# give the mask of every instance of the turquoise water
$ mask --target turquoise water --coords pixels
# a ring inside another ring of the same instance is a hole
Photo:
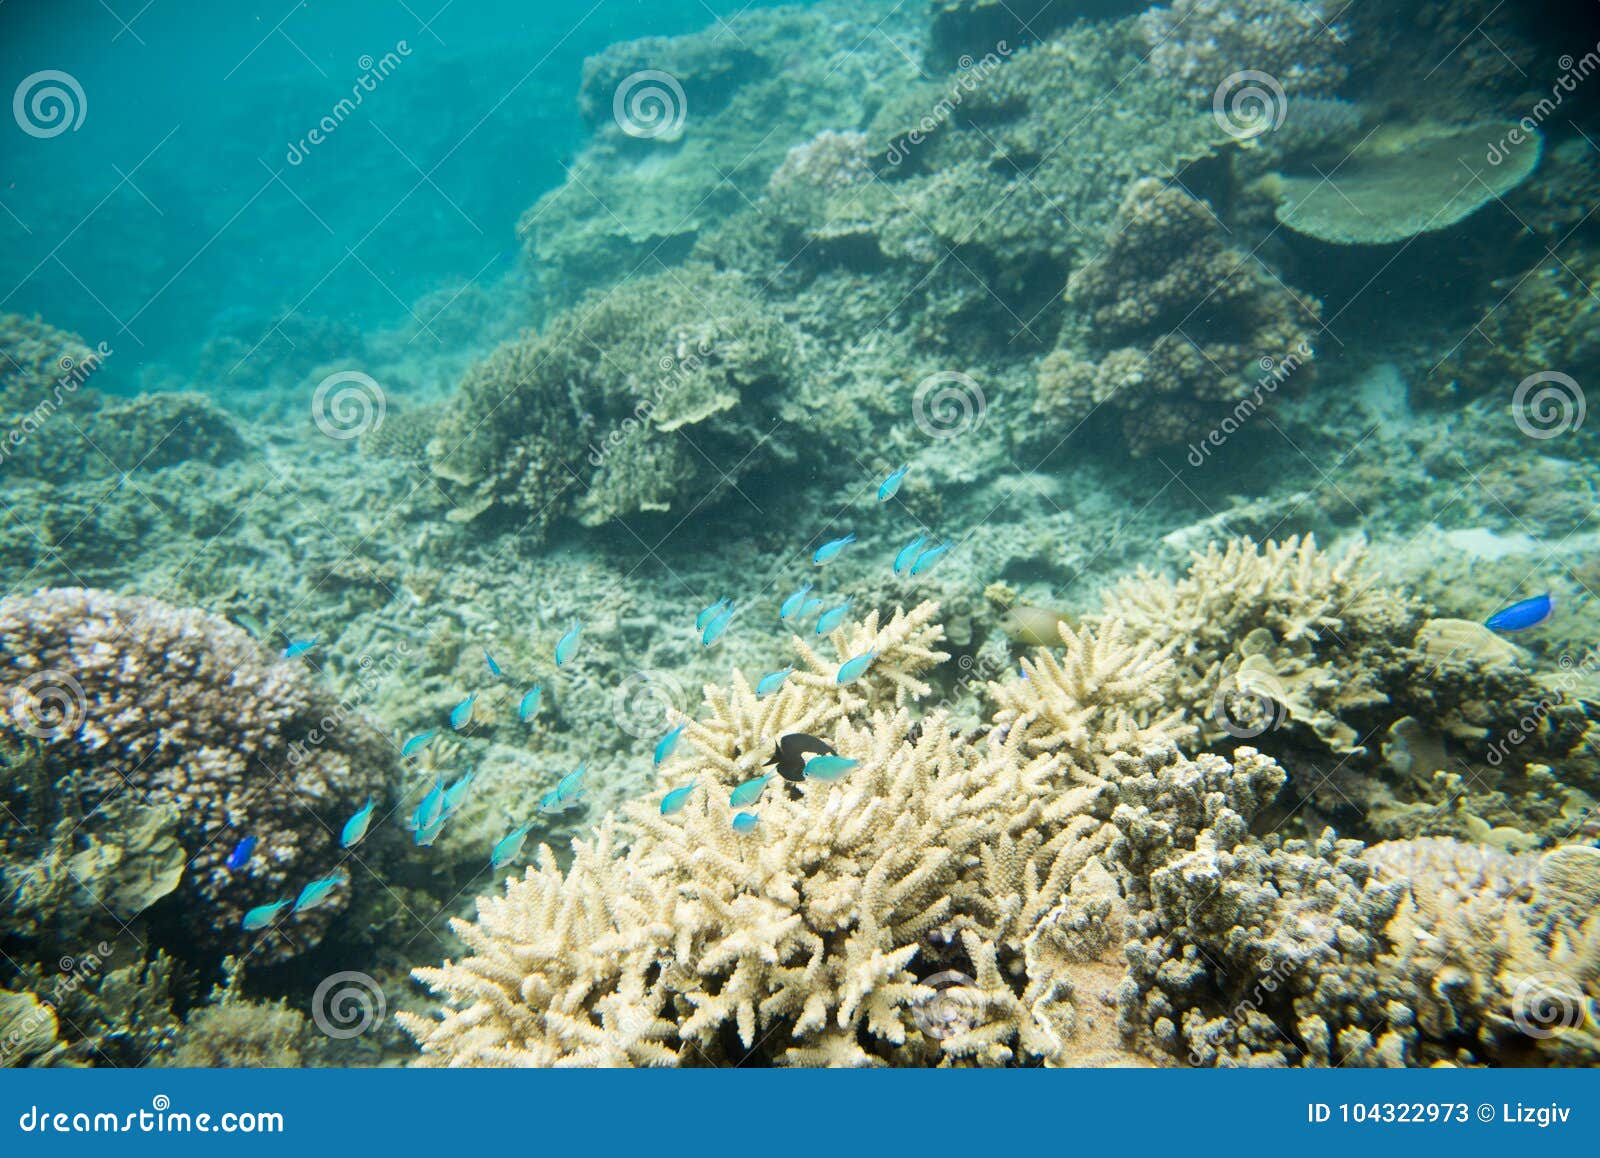
[[[8,1],[0,14],[0,482],[0,1057],[8,1065],[1593,1066],[1600,1057],[1600,674],[1593,383],[1600,363],[1600,25],[1568,5],[1177,0],[1176,4],[867,0],[857,3],[289,3],[273,6]]]

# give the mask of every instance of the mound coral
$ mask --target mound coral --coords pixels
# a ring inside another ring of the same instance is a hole
[[[1139,18],[1139,29],[1150,48],[1150,62],[1158,71],[1184,83],[1197,99],[1210,100],[1224,79],[1246,68],[1270,74],[1291,96],[1333,93],[1348,75],[1343,48],[1347,34],[1339,22],[1344,12],[1343,6],[1312,0],[1176,0],[1168,6],[1154,8]]]
[[[138,799],[145,808],[174,810],[177,836],[189,854],[182,892],[196,901],[176,915],[202,946],[233,935],[244,909],[276,899],[330,868],[337,852],[336,827],[371,794],[381,795],[394,765],[393,751],[359,712],[348,711],[310,679],[304,666],[278,660],[237,627],[198,611],[175,608],[152,599],[79,589],[53,589],[0,599],[0,649],[9,657],[0,700],[0,724],[16,736],[40,739],[39,756],[52,776],[69,775],[86,808],[116,808],[120,799]],[[292,953],[316,943],[345,905],[337,892],[327,905],[297,918],[263,950],[268,956]],[[250,874],[232,874],[222,864],[236,843],[247,834],[259,840]]]
[[[1037,372],[1037,409],[1064,423],[1080,424],[1102,407],[1118,417],[1128,446],[1136,454],[1203,437],[1226,421],[1244,422],[1284,383],[1300,384],[1311,374],[1312,342],[1321,310],[1315,299],[1292,293],[1253,256],[1227,246],[1222,227],[1209,207],[1177,187],[1146,177],[1127,188],[1104,251],[1069,281],[1068,299],[1086,312],[1097,357],[1092,360],[1070,344],[1046,356]],[[1264,368],[1269,376],[1250,386]]]

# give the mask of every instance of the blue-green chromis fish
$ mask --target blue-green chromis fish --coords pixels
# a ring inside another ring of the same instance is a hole
[[[688,723],[683,723],[672,729],[659,741],[654,751],[654,764],[658,766],[669,757]]]
[[[820,608],[825,601],[819,597],[814,597],[806,600],[797,614],[797,620],[803,620],[808,617],[813,612]]]
[[[470,771],[447,788],[443,792],[440,819],[446,818],[458,809],[476,775],[475,771]]]
[[[910,568],[910,574],[914,576],[922,573],[928,569],[941,557],[955,545],[948,542],[923,552],[918,555]]]
[[[912,565],[927,540],[927,535],[919,535],[906,545],[896,554],[893,565],[893,570],[896,575],[901,574]]]
[[[584,792],[581,786],[581,780],[587,767],[581,763],[574,771],[561,779],[555,789],[545,795],[541,800],[540,809],[545,812],[560,812],[576,806],[581,802]]]
[[[503,676],[503,671],[492,655],[485,649],[482,650],[489,670],[492,677],[499,678]]]
[[[759,818],[754,814],[747,812],[741,812],[732,817],[732,827],[735,832],[742,835],[751,833],[755,830],[759,822]]]
[[[542,693],[542,685],[536,685],[524,695],[518,705],[518,722],[527,723],[533,719],[539,710]]]
[[[695,619],[695,627],[697,631],[704,631],[706,624],[731,602],[724,597],[701,610]]]
[[[806,582],[798,589],[787,597],[780,606],[780,620],[786,621],[797,613],[803,605],[812,587],[811,582]]]
[[[675,814],[683,809],[693,791],[695,785],[691,784],[667,793],[661,801],[660,812],[663,816]]]
[[[526,837],[532,826],[532,821],[519,827],[496,843],[491,852],[491,867],[497,869],[520,856],[525,843]]]
[[[773,776],[769,773],[743,783],[734,789],[730,796],[730,806],[739,808],[752,804],[759,799],[767,783]]]
[[[558,667],[563,666],[571,659],[578,647],[582,628],[581,621],[575,621],[573,625],[559,640],[555,649],[555,661]]]
[[[812,757],[805,764],[803,774],[805,778],[820,781],[833,781],[840,778],[857,765],[859,761],[846,757],[826,754]]]
[[[853,658],[839,667],[836,677],[836,684],[843,685],[850,683],[859,678],[867,669],[876,657],[876,652],[870,651],[862,655]]]
[[[348,849],[360,843],[367,833],[374,808],[374,798],[369,795],[364,806],[351,816],[342,827],[340,842],[341,847]]]
[[[763,697],[779,689],[794,670],[793,666],[767,674],[756,685],[755,691],[758,698]]]
[[[401,755],[403,759],[409,759],[428,744],[437,734],[437,730],[430,730],[414,735],[406,740],[401,749]]]
[[[244,916],[241,928],[245,931],[256,931],[272,923],[280,912],[292,902],[286,899],[277,902],[256,907],[248,911]]]
[[[420,831],[429,827],[442,818],[444,790],[443,778],[441,773],[437,784],[419,803],[414,810],[408,827],[414,831]]]
[[[840,626],[848,614],[853,596],[842,604],[823,613],[819,618],[815,627],[815,634],[820,636],[827,635]]]
[[[416,831],[414,838],[414,844],[419,847],[430,847],[442,830],[445,819],[442,810],[433,823]]]
[[[908,463],[893,472],[885,478],[878,488],[877,497],[878,502],[886,502],[893,498],[898,491],[909,469]]]
[[[348,877],[341,875],[335,875],[309,883],[304,887],[295,903],[293,912],[298,913],[310,910],[322,904],[335,888],[348,882]]]
[[[478,693],[473,693],[457,704],[451,711],[449,717],[450,724],[453,729],[459,731],[467,727],[472,721],[475,701]]]
[[[855,536],[853,532],[843,537],[826,542],[815,551],[813,558],[815,563],[819,565],[826,564],[835,558],[847,546],[855,542]]]
[[[308,640],[291,642],[283,651],[282,656],[286,659],[296,658],[308,652],[317,645],[317,640]]]
[[[726,609],[720,613],[707,624],[702,635],[702,644],[708,647],[715,643],[727,629],[735,613],[735,608],[730,604]]]

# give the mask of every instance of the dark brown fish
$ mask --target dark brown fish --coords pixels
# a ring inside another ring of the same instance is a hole
[[[786,780],[792,782],[802,782],[806,756],[822,754],[835,755],[835,750],[826,742],[812,735],[801,733],[791,733],[779,737],[773,756],[767,761],[765,766],[776,766],[777,772]]]

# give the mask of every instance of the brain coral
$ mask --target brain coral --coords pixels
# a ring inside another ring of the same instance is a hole
[[[190,856],[181,894],[193,899],[179,916],[201,945],[232,939],[244,909],[280,898],[328,871],[337,858],[337,827],[372,794],[381,796],[394,762],[391,748],[358,711],[348,711],[312,680],[303,664],[280,661],[235,626],[199,611],[175,608],[155,600],[81,589],[54,589],[0,599],[0,649],[8,659],[0,687],[0,725],[19,736],[38,738],[47,768],[73,774],[90,804],[135,792],[149,805],[172,805],[180,817],[177,834]],[[324,906],[282,924],[286,936],[268,938],[266,955],[283,956],[315,943],[346,905],[342,889]],[[259,839],[249,874],[229,874],[222,862],[246,834]]]

